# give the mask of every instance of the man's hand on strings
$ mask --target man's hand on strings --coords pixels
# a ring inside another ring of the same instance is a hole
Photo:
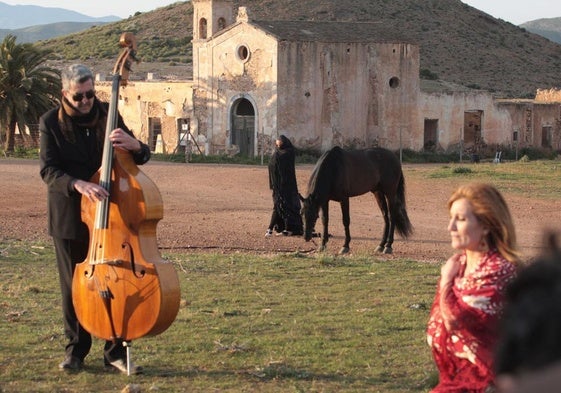
[[[117,128],[110,133],[109,138],[112,143],[114,148],[119,148],[127,150],[133,152],[139,152],[141,149],[141,145],[139,141],[124,131],[120,128]]]
[[[104,188],[98,184],[81,180],[76,180],[74,183],[74,189],[83,195],[87,197],[90,201],[94,202],[103,201],[109,196],[109,192]]]

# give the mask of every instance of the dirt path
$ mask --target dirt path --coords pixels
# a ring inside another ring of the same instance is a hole
[[[314,252],[317,246],[298,237],[264,237],[272,206],[266,167],[252,166],[189,164],[176,164],[152,161],[141,168],[159,187],[164,203],[164,217],[158,225],[158,243],[163,252],[176,249],[200,251],[269,253],[301,251]],[[445,207],[446,200],[460,179],[440,180],[428,179],[421,174],[423,166],[405,165],[408,212],[415,229],[414,235],[405,241],[396,235],[393,255],[383,258],[407,258],[430,261],[443,261],[451,252],[447,230],[448,214]],[[46,188],[39,176],[38,160],[1,159],[0,164],[0,197],[5,206],[0,212],[0,239],[50,240],[46,232]],[[554,228],[561,231],[561,199],[553,202],[523,197],[506,190],[504,194],[514,215],[519,242],[525,255],[532,257],[539,253],[544,229]],[[351,251],[355,253],[372,253],[380,239],[382,227],[382,219],[372,195],[365,195],[351,200]],[[339,205],[331,202],[330,231],[333,235],[328,244],[328,253],[336,254],[344,242]],[[312,165],[297,166],[297,174],[300,191],[305,195]]]

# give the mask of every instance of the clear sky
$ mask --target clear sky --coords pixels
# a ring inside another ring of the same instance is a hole
[[[467,0],[462,0],[462,2],[489,14],[495,18],[499,18],[517,25],[533,20],[545,18],[554,18],[561,17],[561,1],[557,0]]]
[[[124,18],[134,15],[137,11],[144,12],[175,3],[175,0],[131,0],[127,1],[121,0],[0,0],[2,2],[13,5],[36,5],[46,7],[54,7],[72,10],[89,16],[96,17],[115,15]],[[481,10],[493,16],[517,25],[534,19],[561,17],[561,0],[463,0],[463,2]]]

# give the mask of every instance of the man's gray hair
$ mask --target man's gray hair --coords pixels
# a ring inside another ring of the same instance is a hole
[[[90,69],[84,65],[80,64],[73,64],[62,70],[61,76],[62,88],[65,90],[69,90],[72,84],[80,84],[85,82],[91,79],[93,82],[93,75]]]

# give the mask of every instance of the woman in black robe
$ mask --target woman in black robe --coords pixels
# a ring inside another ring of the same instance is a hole
[[[273,192],[273,210],[269,226],[265,236],[271,236],[274,230],[280,235],[290,236],[291,235],[302,235],[303,231],[303,226],[302,219],[300,215],[300,202],[297,185],[295,170],[295,149],[290,140],[285,135],[280,135],[276,141],[276,148],[269,163],[269,178],[270,188]]]

